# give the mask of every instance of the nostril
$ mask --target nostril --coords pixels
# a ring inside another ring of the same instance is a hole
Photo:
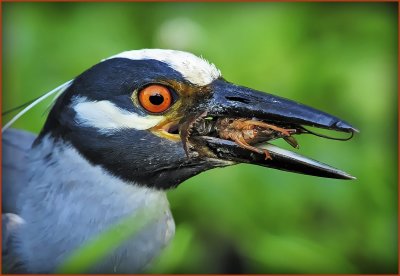
[[[238,97],[231,96],[233,97],[228,96],[228,97],[225,98],[230,101],[234,101],[243,103],[247,104],[250,103],[250,100],[244,98]]]

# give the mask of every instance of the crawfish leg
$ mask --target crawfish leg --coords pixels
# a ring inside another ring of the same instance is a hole
[[[260,154],[265,154],[265,160],[269,159],[272,160],[272,158],[268,151],[265,149],[260,149],[256,147],[249,145],[241,135],[237,136],[236,135],[231,139],[234,141],[240,146],[247,149]]]
[[[273,129],[274,130],[280,132],[286,136],[290,136],[290,130],[286,130],[286,129],[275,126],[261,121],[251,120],[247,120],[246,123],[258,126],[265,128]]]

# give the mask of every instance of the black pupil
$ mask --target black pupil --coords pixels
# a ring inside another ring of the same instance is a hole
[[[164,97],[160,94],[156,93],[158,94],[154,94],[149,97],[150,102],[154,105],[159,105],[163,103],[164,99]]]

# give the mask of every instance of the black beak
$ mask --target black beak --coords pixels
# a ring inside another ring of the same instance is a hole
[[[346,122],[334,116],[299,103],[273,95],[229,83],[219,78],[211,84],[211,95],[206,101],[202,101],[191,111],[192,117],[186,120],[181,129],[181,137],[189,156],[206,157],[236,163],[249,163],[292,172],[330,178],[347,179],[355,179],[351,175],[322,163],[272,145],[268,141],[279,138],[294,141],[291,135],[306,133],[304,127],[309,126],[349,133],[359,132],[358,130]],[[243,129],[234,127],[230,125],[223,129],[220,122],[224,118],[230,118],[231,122],[237,120],[242,120],[244,125]],[[244,137],[250,131],[254,130],[265,134],[261,139],[253,139]],[[258,125],[262,125],[264,129],[260,129]]]
[[[262,120],[278,123],[298,125],[303,125],[317,127],[344,132],[357,132],[359,131],[346,122],[338,118],[326,113],[296,102],[284,98],[232,84],[222,80],[217,80],[212,84],[213,96],[208,105],[208,111],[209,115],[222,116],[228,116],[256,118]]]

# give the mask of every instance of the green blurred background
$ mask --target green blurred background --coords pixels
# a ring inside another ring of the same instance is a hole
[[[362,131],[349,142],[332,141],[311,136],[298,138],[301,147],[299,152],[345,170],[358,178],[354,182],[317,178],[246,165],[208,171],[187,181],[168,194],[177,226],[175,240],[149,268],[148,272],[173,273],[397,273],[397,199],[397,3],[3,3],[3,110],[19,105],[71,79],[102,59],[125,50],[147,48],[166,48],[186,50],[204,57],[217,65],[227,80],[304,103],[338,116],[354,124]],[[49,100],[16,123],[14,127],[38,132],[43,124]],[[2,124],[11,118],[6,115]]]

